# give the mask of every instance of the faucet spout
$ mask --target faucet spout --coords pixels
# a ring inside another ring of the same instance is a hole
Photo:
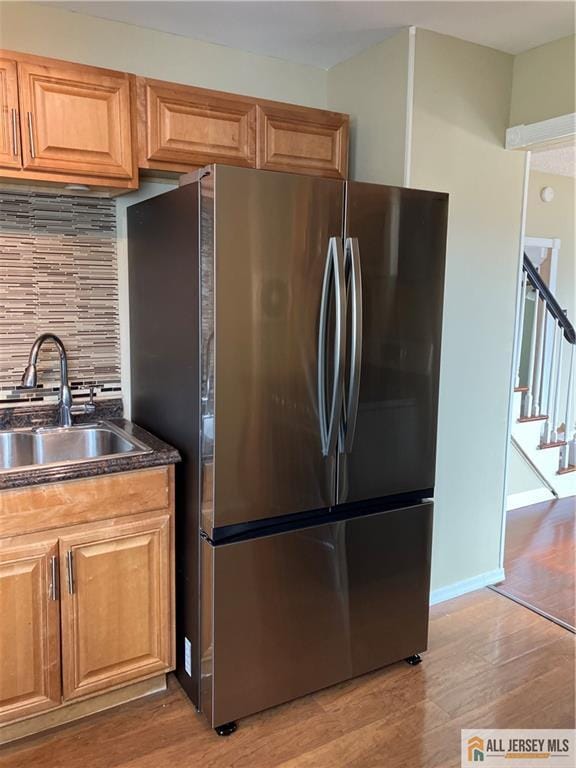
[[[66,350],[63,343],[59,337],[51,333],[44,333],[37,337],[31,349],[28,364],[24,372],[22,379],[22,386],[25,388],[33,388],[37,386],[37,362],[39,353],[42,346],[46,341],[52,341],[58,349],[60,361],[60,387],[58,407],[59,415],[58,422],[60,426],[71,426],[72,422],[72,397],[68,379],[68,366]]]

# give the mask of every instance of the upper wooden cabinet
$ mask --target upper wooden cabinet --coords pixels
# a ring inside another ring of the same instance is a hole
[[[348,143],[349,119],[347,115],[309,108],[268,102],[259,104],[257,111],[257,167],[270,170],[305,173],[338,178],[346,178],[348,162]]]
[[[0,50],[0,178],[21,181],[97,187],[116,192],[138,188],[138,168],[181,174],[211,163],[218,163],[339,178],[346,178],[348,159],[348,115],[144,78],[120,72],[20,53]]]
[[[18,69],[24,168],[110,178],[129,179],[133,176],[132,133],[130,110],[130,76],[84,66],[31,62],[18,62]]]
[[[45,540],[32,536],[22,536],[0,542],[0,723],[25,717],[58,706],[61,700],[58,587],[56,568],[57,543],[55,537]]]
[[[139,167],[181,171],[186,171],[214,162],[253,167],[255,163],[255,147],[256,105],[251,100],[220,92],[146,79],[138,78],[138,115]]]
[[[182,172],[211,163],[219,163],[340,178],[346,178],[348,157],[348,116],[343,114],[262,100],[188,86],[138,78],[138,132],[140,168]]]
[[[21,158],[20,141],[17,76],[17,67],[16,62],[8,59],[0,58],[0,167],[21,169],[22,162]]]

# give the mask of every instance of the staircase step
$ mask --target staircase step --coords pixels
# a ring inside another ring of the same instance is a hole
[[[557,474],[561,475],[573,472],[576,472],[576,466],[574,465],[570,465],[570,466],[557,470]]]
[[[547,443],[540,444],[538,447],[539,450],[542,450],[552,448],[561,447],[566,445],[566,441],[565,440],[562,440],[558,441]]]
[[[529,422],[540,421],[544,421],[548,419],[548,415],[540,415],[536,416],[523,416],[519,417],[517,421],[520,423]]]
[[[529,388],[526,386],[519,386],[514,388],[514,392],[520,392],[524,393],[529,391]]]

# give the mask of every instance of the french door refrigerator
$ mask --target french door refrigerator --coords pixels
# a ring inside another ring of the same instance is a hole
[[[447,207],[446,194],[224,166],[207,166],[193,182],[128,208],[132,418],[176,446],[183,457],[176,476],[177,604],[177,675],[184,689],[214,727],[426,650],[427,638],[431,535]]]

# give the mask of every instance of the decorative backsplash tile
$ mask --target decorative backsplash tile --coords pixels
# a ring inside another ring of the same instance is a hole
[[[108,199],[0,190],[0,400],[36,399],[45,393],[55,395],[59,380],[59,358],[52,345],[46,344],[40,352],[38,375],[39,391],[17,390],[33,342],[38,334],[49,331],[58,335],[64,342],[68,355],[70,383],[82,395],[90,385],[96,385],[99,396],[120,396],[120,365],[115,203]]]

